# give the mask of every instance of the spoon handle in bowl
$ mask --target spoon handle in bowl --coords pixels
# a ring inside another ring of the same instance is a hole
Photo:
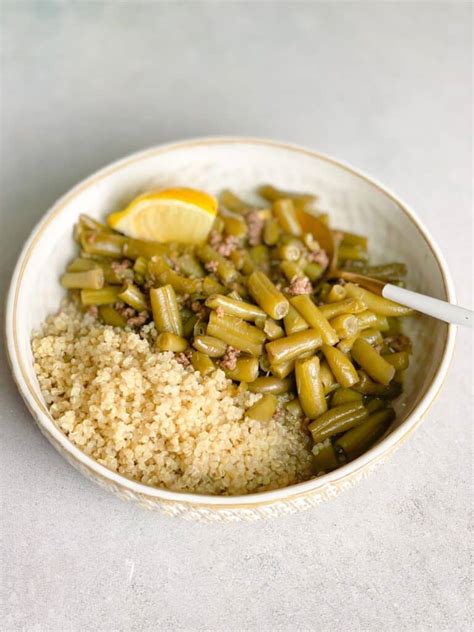
[[[454,324],[470,327],[474,327],[473,311],[441,300],[430,297],[408,290],[387,283],[382,290],[382,296],[423,313],[443,321]]]

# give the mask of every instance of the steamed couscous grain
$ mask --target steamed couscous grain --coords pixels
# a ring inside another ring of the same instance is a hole
[[[66,303],[57,315],[49,317],[32,341],[35,368],[40,386],[51,414],[58,426],[74,444],[95,460],[118,473],[147,484],[178,491],[235,495],[280,488],[310,478],[312,465],[311,442],[298,419],[279,412],[269,421],[261,422],[247,417],[245,411],[262,396],[238,389],[219,369],[204,378],[191,367],[180,364],[172,352],[157,352],[154,347],[156,332],[153,324],[144,325],[138,332],[100,324],[93,316],[81,313],[72,303]]]

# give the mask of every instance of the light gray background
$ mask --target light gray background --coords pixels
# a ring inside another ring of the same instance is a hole
[[[345,3],[116,2],[3,2],[2,121],[1,283],[5,288],[22,241],[53,201],[90,172],[130,152],[165,141],[201,135],[224,134],[256,135],[298,142],[349,161],[387,184],[416,209],[442,247],[455,280],[460,302],[469,305],[472,296],[471,119],[471,6],[467,3]],[[455,358],[446,386],[421,428],[390,462],[367,481],[334,501],[304,513],[260,524],[210,525],[192,524],[146,512],[111,497],[68,466],[36,429],[12,382],[3,359],[1,366],[2,562],[3,630],[76,632],[177,630],[466,631],[471,623],[469,543],[472,494],[472,337],[460,330]]]

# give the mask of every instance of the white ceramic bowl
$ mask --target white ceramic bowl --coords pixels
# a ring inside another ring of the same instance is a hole
[[[168,514],[209,521],[250,520],[304,509],[336,495],[368,474],[404,442],[420,422],[439,391],[447,373],[454,346],[455,328],[426,317],[412,317],[406,331],[413,337],[414,351],[406,391],[397,403],[397,420],[385,438],[358,459],[327,475],[279,490],[236,497],[221,497],[172,492],[132,481],[98,464],[75,447],[57,427],[48,413],[33,370],[30,336],[47,315],[57,310],[63,292],[57,280],[75,251],[71,230],[81,212],[100,218],[120,207],[142,191],[158,187],[187,185],[216,193],[226,186],[250,198],[256,185],[267,181],[283,188],[315,192],[320,195],[320,209],[330,211],[333,226],[368,234],[375,261],[405,261],[409,267],[408,283],[410,288],[441,299],[455,301],[453,285],[444,260],[428,232],[410,209],[382,186],[345,164],[307,149],[267,140],[238,138],[213,138],[187,141],[158,147],[132,155],[103,169],[81,183],[55,204],[33,231],[20,256],[12,278],[6,310],[6,340],[13,374],[21,394],[42,432],[62,455],[85,475],[121,497]]]

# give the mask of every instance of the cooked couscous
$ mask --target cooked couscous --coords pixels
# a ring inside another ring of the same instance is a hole
[[[148,484],[174,490],[214,494],[242,494],[282,487],[309,478],[311,471],[311,443],[299,420],[282,413],[282,408],[269,422],[261,422],[245,417],[245,410],[262,396],[241,391],[219,370],[204,378],[191,367],[180,364],[171,352],[156,352],[152,346],[156,331],[153,324],[146,325],[138,332],[103,325],[90,315],[82,315],[72,303],[64,305],[58,315],[50,317],[32,341],[36,372],[45,399],[58,426],[75,445],[100,463],[126,476]]]

